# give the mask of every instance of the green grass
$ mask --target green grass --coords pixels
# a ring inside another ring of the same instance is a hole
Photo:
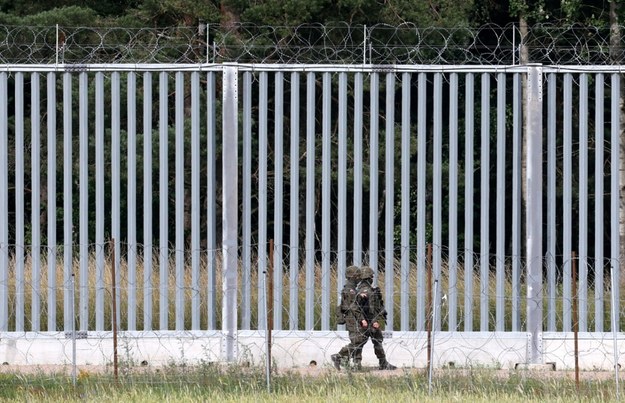
[[[208,401],[231,402],[251,401],[258,402],[355,402],[401,402],[428,401],[521,402],[612,401],[617,400],[614,379],[582,381],[578,390],[573,380],[566,376],[546,377],[540,373],[510,371],[503,374],[494,370],[483,368],[472,370],[444,370],[435,374],[431,394],[428,385],[428,378],[425,371],[396,373],[391,376],[381,376],[373,372],[352,373],[346,372],[324,371],[318,376],[306,376],[296,373],[272,374],[270,392],[264,368],[223,367],[211,365],[203,365],[195,367],[167,367],[147,372],[124,373],[116,381],[112,374],[87,374],[81,372],[75,386],[66,374],[36,374],[32,375],[0,374],[0,401],[119,401],[148,402],[168,401],[185,402]]]

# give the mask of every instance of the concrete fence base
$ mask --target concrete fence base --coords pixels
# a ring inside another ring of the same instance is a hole
[[[68,364],[87,365],[108,365],[113,363],[113,332],[79,332],[75,334],[62,332],[18,333],[0,333],[0,362],[6,365],[35,365]],[[118,333],[118,362],[122,365],[138,366],[143,365],[157,366],[181,364],[195,365],[225,361],[223,351],[224,337],[221,331],[127,331]],[[527,362],[528,342],[531,338],[525,332],[436,332],[433,347],[433,363],[436,368],[457,368],[480,367],[512,369]],[[311,365],[331,365],[330,356],[350,341],[346,331],[274,331],[271,336],[272,344],[271,354],[273,365],[283,368],[294,368]],[[401,368],[425,368],[427,364],[427,332],[388,332],[383,343],[388,361]],[[579,360],[581,370],[610,370],[614,369],[613,337],[608,333],[586,333],[579,336]],[[554,363],[557,369],[574,369],[573,335],[566,333],[548,333],[541,335],[544,363]],[[267,354],[267,343],[264,331],[238,331],[236,339],[236,363],[243,365],[264,365]],[[378,362],[369,341],[363,350],[363,365],[376,366]],[[618,338],[619,351],[625,347],[623,335]]]

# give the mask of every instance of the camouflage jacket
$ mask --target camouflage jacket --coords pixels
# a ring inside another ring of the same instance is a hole
[[[343,288],[341,294],[341,301],[337,314],[338,312],[339,319],[337,323],[341,324],[345,324],[348,331],[353,331],[357,329],[358,323],[357,316],[358,312],[358,308],[356,304],[356,295],[357,285],[356,281],[348,279]]]
[[[358,309],[357,317],[359,322],[363,319],[370,323],[379,322],[386,318],[386,312],[381,291],[379,287],[373,287],[369,281],[362,281],[357,288],[356,304]]]

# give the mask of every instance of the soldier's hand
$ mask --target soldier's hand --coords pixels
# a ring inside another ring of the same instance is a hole
[[[372,326],[373,326],[374,329],[378,329],[380,328],[380,324],[377,322],[373,322]]]
[[[368,322],[367,321],[363,319],[362,321],[361,319],[361,326],[366,328],[368,326]]]

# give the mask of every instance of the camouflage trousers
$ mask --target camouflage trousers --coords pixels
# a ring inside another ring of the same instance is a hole
[[[346,360],[353,359],[354,365],[359,365],[362,361],[362,351],[364,346],[370,338],[371,339],[375,354],[381,364],[386,362],[386,358],[383,346],[383,335],[381,329],[375,329],[371,326],[367,328],[362,328],[355,330],[349,330],[348,333],[350,339],[350,343],[341,348],[338,354],[341,358]]]

